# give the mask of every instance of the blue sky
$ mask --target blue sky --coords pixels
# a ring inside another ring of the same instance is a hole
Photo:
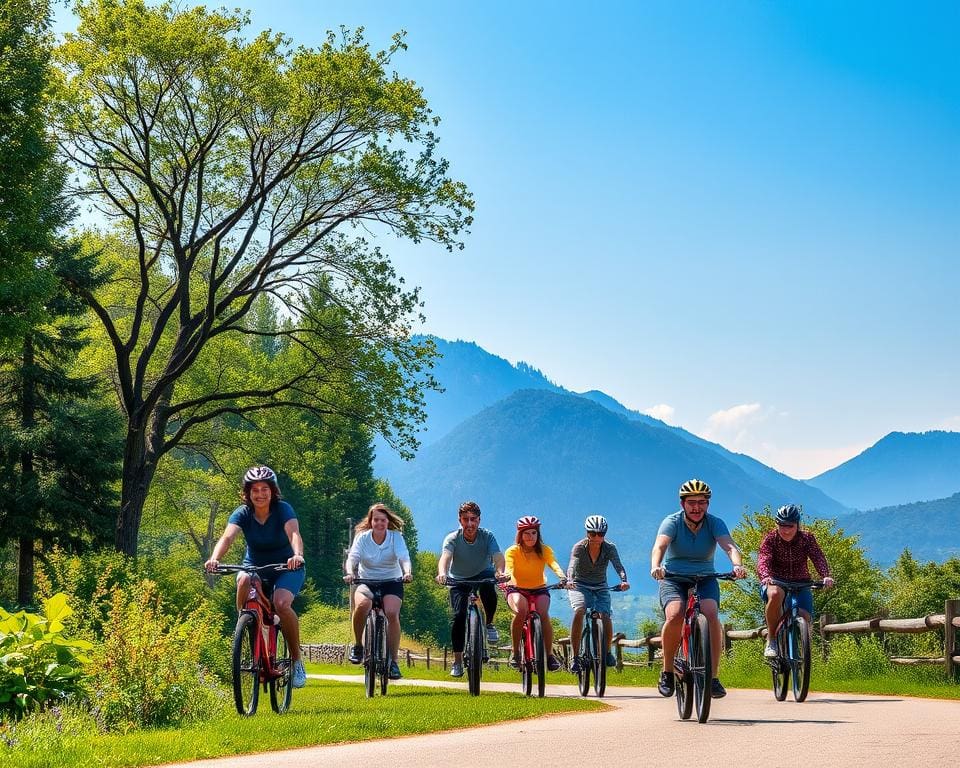
[[[272,27],[307,45],[319,43],[328,28],[363,26],[373,48],[386,47],[393,32],[406,29],[409,50],[395,58],[395,69],[418,82],[441,121],[442,153],[477,198],[476,219],[464,251],[452,254],[432,246],[383,243],[408,281],[422,287],[428,321],[423,331],[472,341],[512,361],[525,360],[570,390],[600,389],[624,402],[804,479],[855,455],[891,430],[960,429],[960,308],[955,295],[960,276],[960,59],[954,36],[960,24],[958,3],[692,2],[604,3],[588,10],[586,3],[246,2],[255,28]]]

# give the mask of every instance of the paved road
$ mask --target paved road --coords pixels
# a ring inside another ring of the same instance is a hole
[[[811,694],[806,703],[775,702],[770,691],[731,690],[725,699],[714,701],[709,723],[679,722],[674,701],[661,698],[653,688],[609,688],[605,699],[614,709],[605,712],[552,715],[530,720],[415,737],[306,748],[265,754],[200,761],[181,765],[199,768],[340,768],[344,766],[382,766],[386,768],[448,768],[456,764],[451,755],[466,755],[465,768],[522,765],[521,754],[531,751],[542,758],[529,760],[529,764],[551,768],[581,768],[588,759],[592,765],[701,768],[745,766],[822,768],[834,766],[956,765],[960,751],[960,702],[952,701],[843,694]],[[577,695],[574,686],[548,686],[549,695]],[[409,680],[395,684],[456,686],[466,688],[464,684]],[[484,689],[516,691],[518,685],[488,683]],[[326,679],[358,680],[357,676],[322,676]],[[698,746],[694,755],[689,752],[694,736]]]

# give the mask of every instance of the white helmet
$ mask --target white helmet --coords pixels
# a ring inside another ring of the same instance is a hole
[[[605,518],[599,515],[592,515],[587,517],[584,524],[586,531],[591,532],[595,532],[603,535],[608,531],[608,524]]]

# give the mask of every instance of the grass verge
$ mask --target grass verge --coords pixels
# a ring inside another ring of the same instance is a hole
[[[570,711],[593,711],[606,706],[593,700],[566,698],[530,698],[515,694],[484,693],[478,697],[470,697],[461,691],[395,686],[386,697],[366,698],[359,684],[309,680],[307,687],[295,693],[292,711],[280,717],[271,712],[268,697],[261,696],[259,713],[249,718],[240,718],[231,709],[216,719],[183,728],[136,731],[126,734],[100,734],[92,717],[86,723],[79,713],[54,712],[31,718],[12,729],[0,731],[0,764],[23,768],[57,768],[82,765],[109,768],[149,765],[326,744],[420,734]],[[316,665],[311,665],[310,672],[319,671]]]

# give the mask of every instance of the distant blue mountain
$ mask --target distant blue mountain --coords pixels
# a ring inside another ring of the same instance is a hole
[[[839,523],[847,534],[858,534],[860,544],[874,561],[886,567],[892,565],[905,548],[909,548],[916,559],[922,561],[941,561],[951,557],[960,557],[960,492],[947,498],[881,508],[867,512],[858,512],[839,518]]]
[[[537,369],[525,363],[514,366],[504,359],[491,354],[472,342],[449,341],[430,336],[441,356],[431,372],[444,388],[444,392],[429,392],[426,396],[427,426],[421,437],[424,448],[438,441],[467,419],[519,390],[534,389],[571,395],[597,403],[610,412],[669,434],[717,454],[734,464],[769,492],[764,502],[776,505],[788,501],[805,504],[809,511],[815,510],[819,516],[835,516],[850,511],[821,491],[775,470],[748,456],[732,452],[717,444],[642,413],[628,409],[611,396],[596,390],[575,394],[549,380]],[[382,443],[378,443],[376,470],[378,475],[389,478],[404,471],[404,463]]]
[[[848,506],[863,510],[944,498],[960,491],[960,432],[931,431],[922,433],[892,432],[857,456],[807,482]]]

